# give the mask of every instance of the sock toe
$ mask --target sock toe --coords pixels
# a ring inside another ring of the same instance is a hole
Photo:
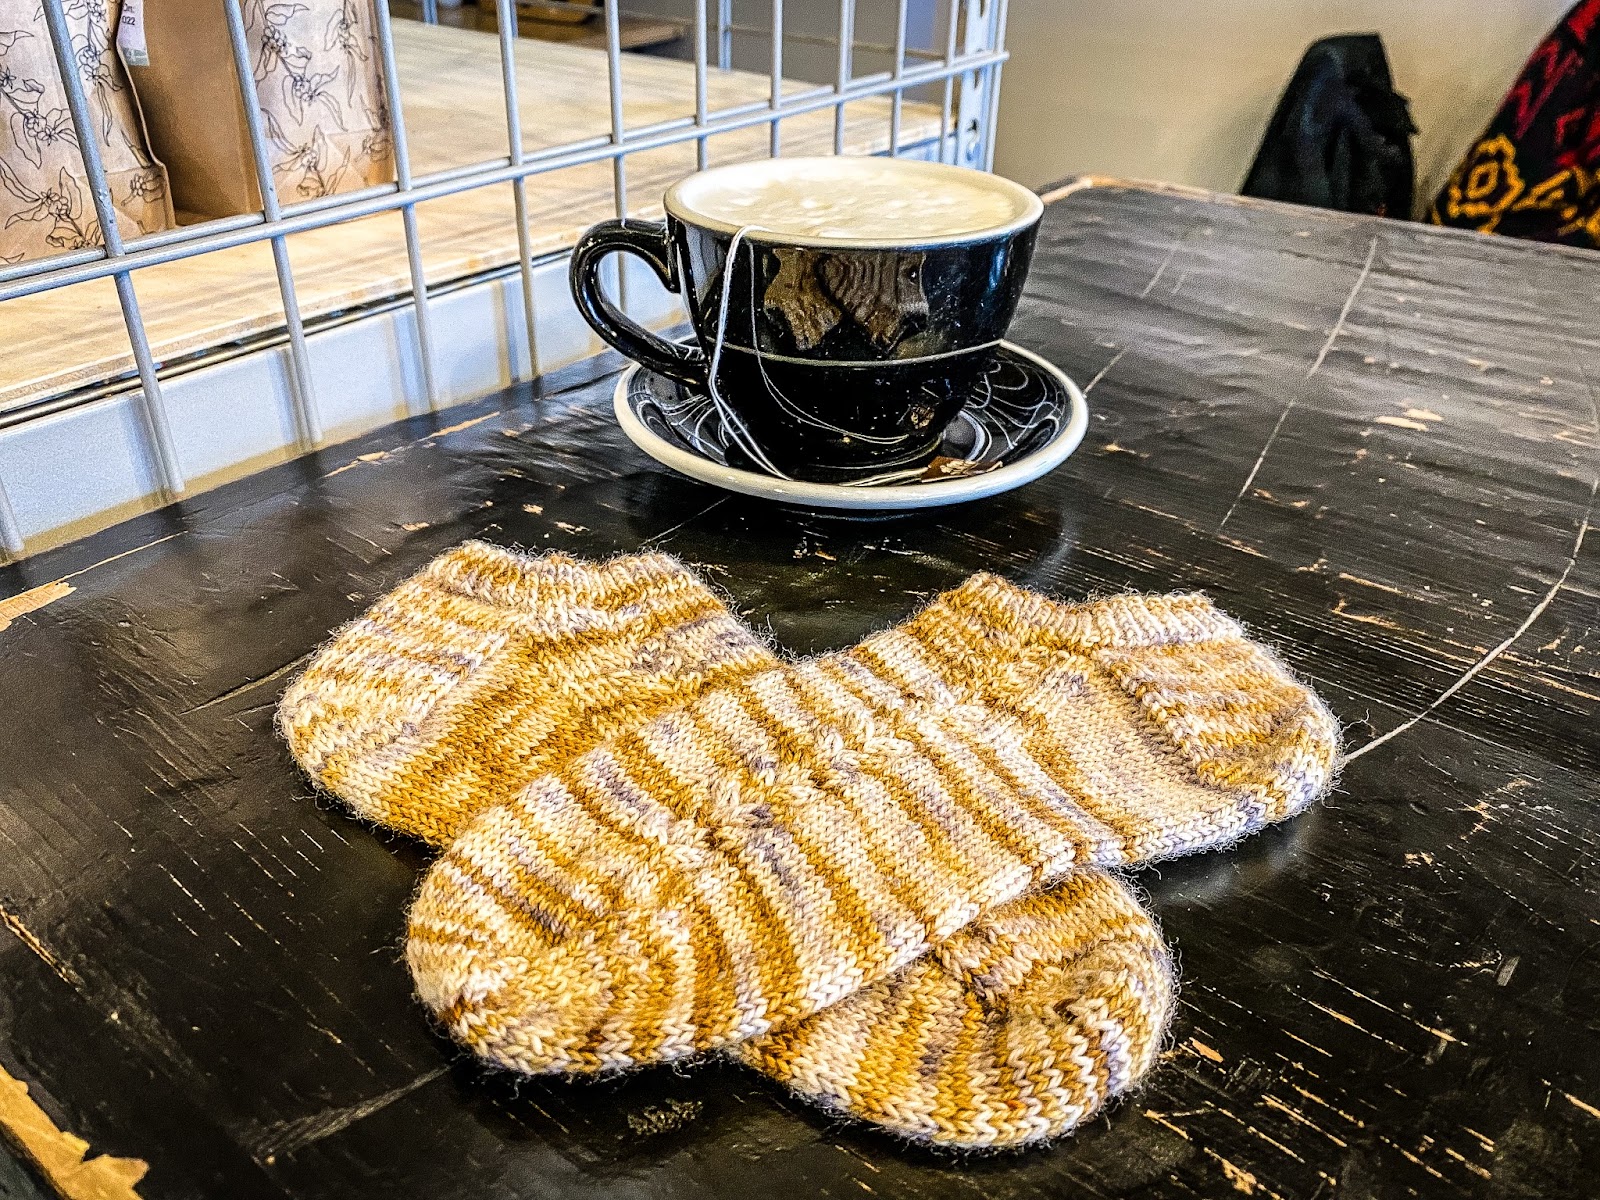
[[[475,581],[487,573],[503,573],[509,553],[478,543],[469,543],[450,551],[385,596],[360,618],[341,629],[285,693],[278,710],[279,727],[297,761],[318,785],[338,796],[360,815],[438,844],[459,824],[460,797],[440,788],[422,808],[397,803],[392,782],[426,718],[450,692],[477,673],[506,643],[510,632],[471,594]]]
[[[1136,1085],[1159,1051],[1173,1004],[1172,967],[1158,928],[1123,885],[1096,871],[1075,872],[1059,888],[1004,905],[900,973],[804,1021],[739,1046],[736,1055],[811,1100],[919,1142],[954,1148],[1003,1148],[1035,1143],[1069,1133],[1114,1097]]]
[[[1135,703],[1157,737],[1164,739],[1201,784],[1238,798],[1251,817],[1238,832],[1245,833],[1296,814],[1324,794],[1332,784],[1340,737],[1338,724],[1321,700],[1269,649],[1251,640],[1235,622],[1211,608],[1203,633],[1101,645],[1090,656]]]
[[[1079,604],[1062,604],[993,576],[980,575],[941,597],[889,638],[902,659],[914,659],[960,700],[976,701],[1013,723],[1017,739],[1060,787],[1059,808],[1092,835],[1086,861],[1113,867],[1216,847],[1293,815],[1325,794],[1332,783],[1339,745],[1338,724],[1317,696],[1275,655],[1199,594],[1120,595]],[[898,676],[913,683],[913,671],[901,668]]]
[[[606,899],[571,887],[534,893],[522,876],[546,864],[524,853],[524,835],[506,806],[481,816],[427,872],[409,914],[406,956],[420,1000],[454,1038],[475,1053],[499,1065],[527,1073],[601,1069],[606,1057],[591,1033],[602,1021],[610,990],[605,957],[584,917],[604,915]]]
[[[734,978],[741,946],[719,937],[702,892],[725,892],[737,885],[699,831],[641,795],[629,797],[631,808],[591,809],[594,798],[570,777],[548,776],[531,785],[517,800],[480,813],[428,871],[410,912],[406,955],[420,1000],[458,1042],[495,1064],[526,1073],[594,1073],[677,1060],[769,1028],[769,1021]],[[590,760],[591,770],[607,770],[604,760]]]

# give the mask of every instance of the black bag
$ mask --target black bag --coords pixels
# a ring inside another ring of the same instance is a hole
[[[1281,99],[1242,190],[1245,195],[1343,211],[1410,218],[1413,203],[1415,169],[1411,138],[1417,133],[1406,98],[1395,91],[1387,57],[1379,35],[1342,35],[1318,41],[1307,51]]]

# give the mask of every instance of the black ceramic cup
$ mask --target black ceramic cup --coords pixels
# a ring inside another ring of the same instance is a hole
[[[587,322],[612,346],[647,368],[706,390],[712,359],[717,358],[716,392],[756,445],[755,461],[802,479],[838,480],[929,460],[1007,330],[1024,285],[1043,204],[1032,191],[996,176],[937,163],[890,159],[791,158],[732,165],[692,175],[667,191],[664,221],[605,221],[589,229],[575,248],[569,273],[574,297]],[[649,332],[622,313],[601,289],[599,271],[603,257],[618,250],[644,258],[668,289],[683,296],[696,337],[693,344],[676,344]],[[863,213],[809,226],[802,216],[810,202],[838,209],[837,196],[863,195]],[[723,315],[724,280],[731,283]]]

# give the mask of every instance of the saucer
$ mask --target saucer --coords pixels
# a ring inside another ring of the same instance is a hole
[[[1078,447],[1087,431],[1088,409],[1082,390],[1054,364],[1011,343],[1000,343],[992,366],[974,386],[975,395],[947,429],[932,466],[893,471],[843,484],[783,479],[739,465],[742,455],[730,437],[711,397],[636,364],[620,377],[614,395],[614,412],[625,435],[650,457],[683,475],[734,492],[812,508],[856,510],[905,510],[936,507],[979,499],[1015,489],[1054,469]]]

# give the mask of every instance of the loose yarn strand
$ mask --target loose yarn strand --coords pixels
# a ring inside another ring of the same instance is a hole
[[[719,414],[740,448],[768,473],[778,478],[788,480],[793,478],[773,464],[754,437],[720,393],[717,378],[726,338],[726,329],[731,295],[732,275],[738,250],[749,232],[763,230],[759,225],[747,225],[739,228],[731,239],[725,261],[719,301],[717,329],[710,360],[707,381],[708,393]],[[751,256],[752,289],[754,285],[755,265],[753,252]],[[760,360],[759,347],[755,347],[758,364]]]

